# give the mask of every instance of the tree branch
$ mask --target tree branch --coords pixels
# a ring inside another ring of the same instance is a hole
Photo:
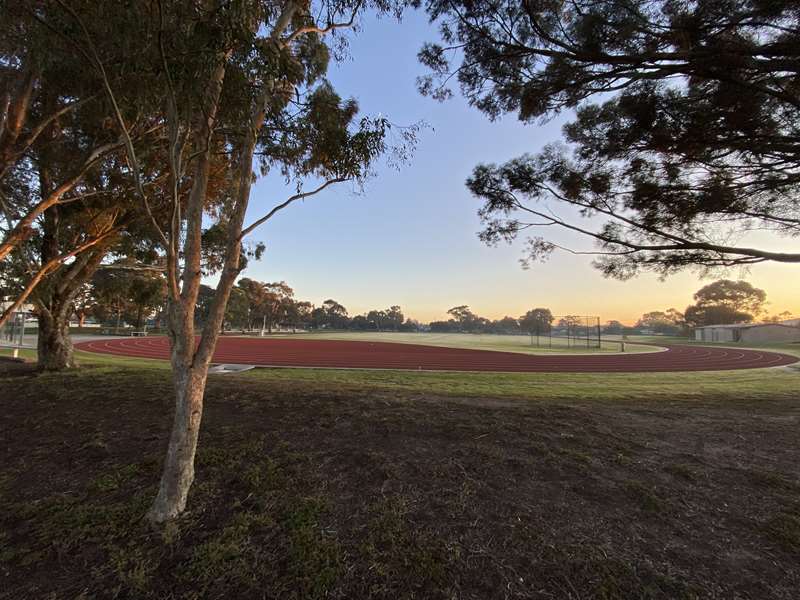
[[[274,216],[278,212],[282,210],[298,200],[315,195],[331,185],[337,183],[341,183],[348,180],[345,178],[334,178],[326,181],[314,190],[307,192],[295,194],[280,204],[276,206],[265,215],[250,225],[243,229],[239,237],[240,240],[250,233],[255,229]]]

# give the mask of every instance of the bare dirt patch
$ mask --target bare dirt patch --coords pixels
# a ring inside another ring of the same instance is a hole
[[[153,532],[139,521],[156,487],[171,414],[170,384],[164,371],[96,368],[65,375],[0,374],[0,462],[0,598],[362,598],[795,598],[800,585],[800,454],[797,443],[800,400],[665,402],[529,402],[348,389],[310,390],[290,381],[269,386],[237,375],[211,378],[189,514],[162,532]]]

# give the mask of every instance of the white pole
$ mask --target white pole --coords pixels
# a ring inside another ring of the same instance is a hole
[[[16,314],[21,315],[21,320],[20,335],[18,343],[18,347],[14,349],[12,354],[13,358],[18,358],[21,349],[23,345],[24,333],[25,319],[25,315],[24,311]]]

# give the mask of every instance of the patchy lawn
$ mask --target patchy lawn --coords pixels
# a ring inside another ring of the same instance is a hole
[[[492,387],[485,381],[469,395],[424,391],[424,383],[404,386],[344,377],[314,378],[296,369],[211,378],[189,513],[162,531],[153,531],[140,521],[155,491],[171,418],[170,383],[165,369],[105,363],[63,375],[35,375],[28,366],[1,362],[0,375],[0,598],[298,598],[575,598],[796,598],[800,583],[800,398],[782,390],[772,396],[750,396],[742,389],[667,397],[661,387],[653,397],[637,386],[638,397],[591,399],[588,394],[551,400],[546,392],[549,375],[527,376],[539,394],[528,399],[474,394]],[[486,375],[502,387],[505,375]]]

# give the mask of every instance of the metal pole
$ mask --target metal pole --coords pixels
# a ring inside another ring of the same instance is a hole
[[[598,349],[602,349],[601,331],[600,324],[600,320],[598,316],[597,318],[597,323],[596,327],[597,329]]]
[[[587,315],[586,320],[586,330],[585,328],[586,334],[586,344],[587,350],[590,346],[589,341],[589,318]]]

